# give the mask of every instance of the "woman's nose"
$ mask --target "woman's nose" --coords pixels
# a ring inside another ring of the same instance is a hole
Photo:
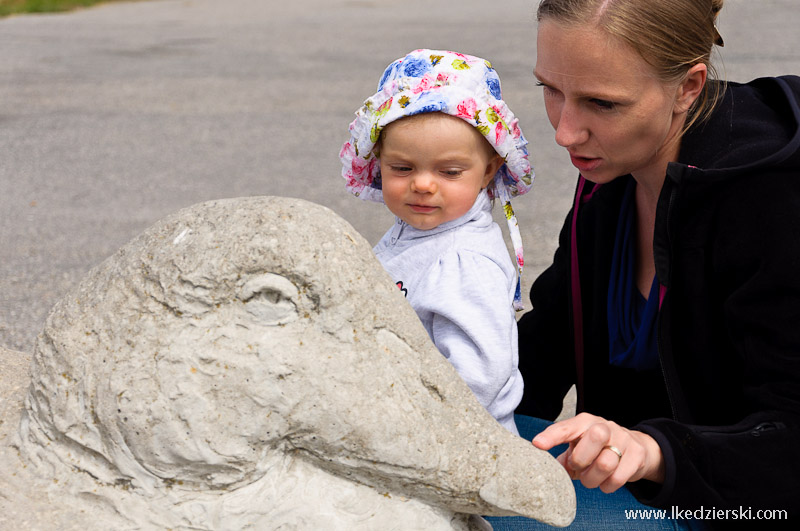
[[[555,138],[556,143],[563,147],[569,147],[579,145],[585,143],[588,138],[588,130],[583,122],[581,114],[573,105],[566,104],[562,106],[556,127]]]
[[[419,172],[413,176],[411,183],[412,191],[419,193],[435,193],[437,189],[437,185],[436,178],[429,172]]]

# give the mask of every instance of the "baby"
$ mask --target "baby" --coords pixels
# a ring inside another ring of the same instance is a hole
[[[521,239],[509,198],[529,191],[533,175],[528,159],[526,141],[515,118],[502,99],[499,78],[488,60],[449,51],[417,50],[389,64],[379,83],[378,92],[364,103],[350,126],[351,137],[340,152],[347,188],[359,198],[383,202],[396,217],[395,223],[373,250],[413,307],[439,351],[449,360],[485,408],[509,431],[517,433],[513,415],[524,390],[518,367],[517,333],[514,309],[521,309],[520,277],[523,263]],[[517,261],[516,268],[511,261],[499,226],[493,222],[491,210],[494,198],[502,200]]]

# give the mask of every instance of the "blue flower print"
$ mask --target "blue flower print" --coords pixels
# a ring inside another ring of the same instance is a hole
[[[489,77],[486,82],[489,90],[493,97],[498,100],[502,99],[502,97],[499,78],[494,77]]]
[[[422,93],[415,103],[414,108],[409,114],[410,115],[435,112],[446,112],[448,108],[447,102],[439,95],[435,93]]]
[[[378,91],[382,90],[387,80],[391,77],[393,77],[393,75],[402,61],[398,60],[390,64],[385,70],[379,82],[378,87]]]
[[[430,69],[430,63],[426,60],[422,58],[409,58],[404,64],[403,71],[403,75],[410,77],[423,77]]]

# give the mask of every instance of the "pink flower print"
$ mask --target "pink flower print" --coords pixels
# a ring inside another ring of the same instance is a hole
[[[361,176],[364,172],[367,167],[363,160],[357,157],[354,157],[351,164],[351,169],[354,176]]]
[[[345,159],[350,159],[351,169],[350,175],[363,180],[370,177],[377,159],[368,155],[369,161],[355,154],[353,146],[348,142],[343,146],[342,151]]]
[[[507,134],[504,124],[502,122],[498,122],[495,127],[495,131],[496,145],[500,145],[506,140]]]
[[[338,157],[343,158],[351,158],[355,156],[355,150],[350,142],[346,142],[343,146]]]
[[[518,263],[520,267],[524,267],[524,262],[523,251],[520,249],[516,251],[517,264]]]
[[[367,166],[367,184],[371,185],[373,181],[376,174],[376,166],[378,163],[378,158],[372,157],[369,162]]]
[[[509,128],[506,124],[506,116],[502,109],[496,105],[492,105],[490,108],[494,113],[494,118],[502,124],[507,129]],[[489,110],[487,110],[486,113],[487,117],[489,114]],[[494,123],[494,120],[491,121]]]
[[[440,72],[437,76],[437,84],[442,85],[446,85],[450,84],[452,75],[450,73],[444,72]]]
[[[378,108],[375,112],[376,117],[378,118],[386,114],[391,106],[393,102],[393,97],[391,97],[378,107]]]
[[[513,138],[517,139],[521,137],[522,133],[517,121],[515,121],[512,126],[512,134]]]
[[[433,79],[430,74],[426,74],[420,81],[418,85],[413,89],[413,94],[418,94],[422,92],[430,90],[434,85]]]
[[[457,116],[461,118],[473,119],[477,109],[477,105],[476,101],[472,98],[467,98],[457,105]]]

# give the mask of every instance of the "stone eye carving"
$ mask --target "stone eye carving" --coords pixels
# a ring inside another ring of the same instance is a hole
[[[284,277],[276,274],[266,273],[251,279],[242,287],[239,297],[244,304],[247,312],[254,316],[263,325],[283,325],[299,319],[298,308],[300,294],[298,289],[291,281]]]

